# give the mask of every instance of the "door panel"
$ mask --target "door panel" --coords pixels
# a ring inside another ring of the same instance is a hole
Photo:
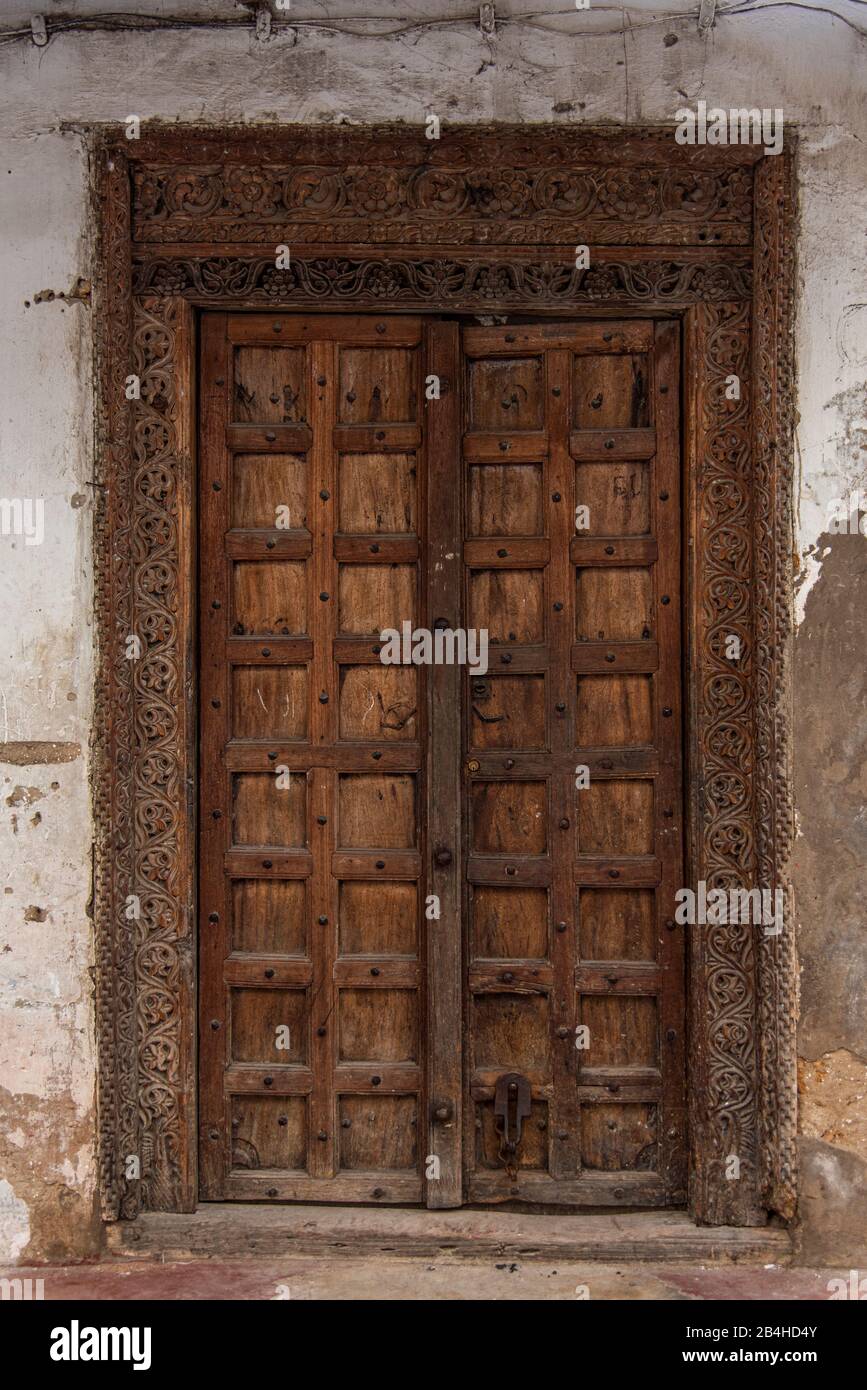
[[[413,1202],[422,1199],[428,1152],[428,1072],[455,1116],[460,1112],[460,1078],[432,1061],[426,1020],[439,1002],[424,990],[435,979],[448,1029],[459,1027],[459,953],[441,955],[435,977],[426,971],[426,810],[429,738],[427,669],[381,665],[378,634],[407,620],[426,622],[427,581],[420,564],[428,539],[422,384],[427,370],[455,374],[456,329],[435,339],[419,320],[210,314],[203,317],[201,382],[200,541],[201,727],[200,805],[201,1071],[202,1197]],[[458,1149],[442,1162],[434,1203],[459,1201]],[[438,890],[456,902],[457,853],[436,870]],[[444,691],[452,722],[460,696]]]
[[[521,1200],[564,1205],[667,1205],[684,1199],[684,989],[681,935],[666,929],[682,870],[679,397],[677,325],[639,321],[482,328],[404,317],[207,314],[202,317],[200,464],[200,935],[201,1195],[207,1199],[457,1203]],[[489,671],[381,663],[380,631],[409,621],[425,628],[481,627],[489,635]],[[517,1096],[507,1078],[524,1094],[520,1145],[510,1150]]]
[[[470,623],[490,629],[490,674],[464,679],[467,1053],[464,1146],[467,1197],[480,1201],[528,1200],[561,1204],[661,1205],[684,1201],[684,964],[678,936],[667,929],[675,888],[682,883],[682,784],[680,716],[680,492],[678,426],[678,333],[675,324],[610,323],[465,329],[465,593]],[[498,1115],[498,1084],[504,1076],[529,1083],[529,1101],[516,1151],[514,1108]]]

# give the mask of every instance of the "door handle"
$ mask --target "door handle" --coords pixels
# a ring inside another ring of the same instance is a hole
[[[531,1088],[529,1080],[525,1076],[515,1073],[506,1073],[498,1077],[495,1085],[494,1108],[495,1124],[500,1135],[499,1156],[512,1182],[517,1182],[518,1151],[521,1142],[523,1121],[531,1115]]]

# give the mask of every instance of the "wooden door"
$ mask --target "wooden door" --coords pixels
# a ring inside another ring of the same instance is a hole
[[[680,587],[679,336],[676,324],[639,321],[467,329],[464,333],[465,592],[468,624],[490,632],[490,674],[465,681],[464,718],[466,869],[466,1051],[465,1160],[468,1198],[479,1201],[525,1200],[563,1204],[661,1205],[685,1200],[684,1065],[685,1023],[682,932],[673,928],[674,893],[682,883],[682,827]],[[521,1085],[526,1088],[521,1140],[515,1153],[503,1141],[514,1142]],[[498,1097],[497,1082],[511,1073],[512,1101]]]
[[[668,930],[681,866],[679,355],[677,325],[650,321],[464,330],[462,359],[457,324],[398,316],[203,315],[200,403],[200,1195],[212,1198],[454,1204],[519,1198],[559,1204],[663,1205],[684,1199],[683,964],[680,933]],[[449,665],[383,665],[379,632],[402,625],[487,629],[491,670],[473,675]],[[505,1151],[496,1090],[508,1073],[527,1085],[529,1110],[515,1154]]]
[[[454,1203],[460,1201],[460,962],[457,819],[459,797],[458,672],[381,663],[381,629],[433,624],[428,605],[452,625],[459,596],[457,504],[447,440],[456,437],[457,328],[410,318],[206,314],[202,329],[200,461],[200,1187],[203,1198]],[[427,573],[434,543],[455,562]],[[436,407],[439,421],[424,441],[425,410]],[[452,746],[449,762],[432,765],[431,749]],[[442,918],[428,921],[426,902],[436,895]],[[434,375],[442,388],[428,403],[425,381]]]

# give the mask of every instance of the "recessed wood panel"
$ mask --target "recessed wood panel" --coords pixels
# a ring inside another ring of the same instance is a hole
[[[482,854],[537,855],[544,854],[547,844],[547,811],[545,782],[481,782],[473,784],[472,800],[473,849]]]
[[[259,846],[276,848],[301,847],[306,843],[306,783],[304,773],[280,773],[272,772],[234,774],[232,780],[232,811],[233,843],[237,846]],[[286,781],[288,774],[288,785],[277,785]]]
[[[238,422],[287,424],[305,422],[307,417],[306,382],[307,353],[304,348],[238,346],[234,350],[234,386],[231,419]]]
[[[306,885],[302,880],[238,880],[232,883],[232,951],[242,953],[301,955],[305,953],[307,936]]]
[[[339,530],[344,533],[367,534],[391,534],[416,532],[417,526],[417,464],[415,454],[390,453],[386,454],[344,454],[340,456],[338,470]]]
[[[415,667],[372,666],[340,667],[339,733],[340,739],[365,741],[384,740],[391,742],[410,741],[418,738],[418,696],[419,670]]]
[[[339,631],[348,635],[378,635],[385,627],[400,630],[404,621],[414,622],[416,611],[416,571],[414,566],[397,564],[383,565],[343,564],[340,569],[339,584]]]
[[[643,674],[582,675],[577,678],[576,741],[579,746],[626,747],[648,745],[653,742],[652,676]]]
[[[399,1171],[414,1170],[418,1164],[418,1132],[417,1099],[413,1096],[344,1095],[338,1099],[340,1168],[344,1170],[378,1171]]]
[[[578,818],[578,853],[584,855],[650,855],[654,850],[654,791],[652,781],[591,778],[589,786],[577,792]]]
[[[583,354],[574,356],[573,405],[573,422],[576,429],[622,429],[647,427],[650,423],[650,363],[646,354]]]
[[[652,890],[641,890],[580,888],[578,898],[578,929],[579,955],[582,960],[611,960],[650,961],[656,959],[656,938],[654,917],[655,895]]]
[[[657,1000],[654,996],[617,994],[606,995],[582,995],[579,1000],[579,1023],[589,1029],[589,1046],[579,1053],[581,1066],[629,1068],[658,1066],[658,1021]]]
[[[240,562],[232,565],[232,631],[234,635],[301,635],[306,633],[308,624],[307,573],[304,561],[269,560]]]
[[[504,748],[533,750],[544,748],[546,743],[545,722],[545,683],[542,675],[470,677],[471,747],[475,749]]]
[[[416,1062],[418,1058],[418,992],[411,989],[364,988],[339,990],[338,1020],[339,1026],[339,1061],[344,1062]]]
[[[235,666],[232,671],[232,738],[240,739],[304,740],[308,731],[308,675],[306,666]]]
[[[470,426],[473,430],[491,431],[523,431],[540,429],[544,419],[544,363],[541,357],[470,361],[468,367],[469,398],[468,403]]]
[[[339,349],[338,420],[348,424],[399,422],[410,422],[416,418],[417,398],[412,350],[395,348],[370,349],[353,347]]]
[[[487,630],[489,643],[538,643],[544,639],[544,593],[543,572],[539,570],[511,570],[497,569],[470,572],[470,627]]]
[[[267,1067],[306,1062],[308,1054],[307,994],[305,990],[244,988],[230,990],[231,1057],[234,1062],[259,1064]]]
[[[469,506],[468,533],[470,537],[507,536],[535,536],[543,534],[542,467],[538,464],[497,465],[490,464],[472,467],[469,473]]]
[[[232,495],[231,526],[237,528],[265,528],[300,529],[307,526],[307,464],[302,456],[273,454],[237,454],[232,461]]]
[[[533,1077],[546,1079],[550,1069],[550,1030],[548,997],[543,994],[513,994],[505,993],[476,995],[473,1000],[471,1022],[475,1067],[482,1070],[495,1069],[505,1072],[515,1071]]]
[[[342,848],[358,848],[401,849],[415,847],[417,833],[416,781],[413,775],[395,775],[359,774],[341,776],[339,780],[338,805],[339,821],[339,843]]]
[[[652,637],[654,632],[651,570],[645,568],[631,567],[627,568],[581,568],[577,572],[576,609],[576,637],[580,640],[626,641]]]
[[[548,953],[548,906],[546,890],[533,888],[500,888],[478,885],[473,888],[471,902],[473,955],[478,958],[544,959]]]
[[[592,1171],[656,1171],[658,1167],[658,1106],[651,1104],[594,1104],[581,1107],[581,1163],[583,1168]]]
[[[414,956],[418,949],[417,888],[414,883],[347,881],[340,883],[338,920],[340,954],[345,955]]]
[[[307,1170],[307,1098],[297,1096],[265,1097],[234,1095],[231,1099],[231,1165],[233,1169],[248,1170],[266,1169]]]
[[[575,467],[575,504],[587,509],[586,513],[576,513],[576,535],[581,536],[642,536],[650,533],[650,465],[646,463],[580,462]]]

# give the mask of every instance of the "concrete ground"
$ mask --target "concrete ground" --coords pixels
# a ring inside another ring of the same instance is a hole
[[[317,1254],[270,1258],[124,1261],[108,1260],[97,1264],[19,1268],[5,1272],[7,1278],[43,1279],[45,1300],[165,1300],[486,1301],[495,1300],[558,1301],[579,1299],[643,1301],[764,1300],[819,1301],[829,1299],[828,1281],[846,1271],[794,1269],[776,1265],[686,1265],[627,1262],[612,1264],[453,1258],[334,1257]]]

